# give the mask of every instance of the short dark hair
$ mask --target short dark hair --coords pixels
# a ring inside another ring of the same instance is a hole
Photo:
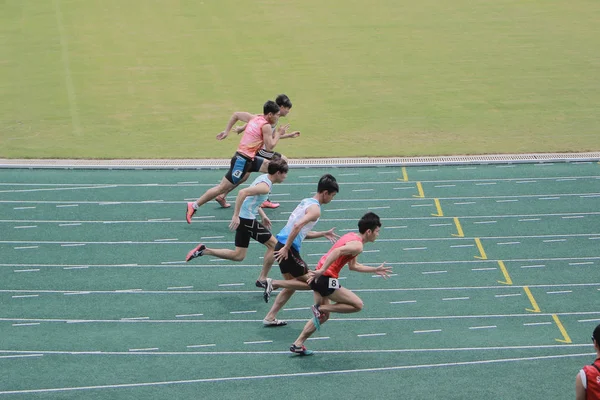
[[[266,115],[270,113],[275,114],[280,111],[280,107],[274,102],[270,100],[266,102],[263,107],[263,111],[264,115]]]
[[[292,108],[292,104],[291,101],[288,96],[284,94],[281,94],[277,96],[275,101],[278,106],[281,107]]]
[[[374,231],[377,227],[381,227],[381,224],[379,216],[372,212],[368,212],[359,220],[358,225],[359,231],[361,234],[366,232],[368,230]]]
[[[592,336],[595,340],[598,345],[600,346],[600,323],[595,329]]]
[[[318,183],[318,187],[317,192],[320,193],[326,191],[330,193],[338,193],[339,191],[339,186],[337,182],[335,177],[330,174],[324,174],[320,179]]]
[[[282,158],[277,158],[279,159],[274,159],[269,162],[268,169],[268,174],[273,175],[278,172],[285,173],[287,173],[289,168],[287,162]]]

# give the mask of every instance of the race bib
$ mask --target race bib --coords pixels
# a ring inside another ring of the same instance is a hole
[[[339,289],[340,285],[339,286],[339,282],[337,278],[329,278],[328,283],[328,288],[331,289]]]

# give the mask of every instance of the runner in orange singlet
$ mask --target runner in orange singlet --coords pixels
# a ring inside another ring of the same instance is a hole
[[[231,190],[239,183],[247,172],[252,169],[256,158],[256,154],[265,144],[270,148],[274,147],[278,140],[280,135],[279,131],[272,133],[271,125],[276,124],[280,114],[280,108],[274,101],[267,101],[263,107],[263,115],[255,115],[244,112],[237,112],[233,114],[224,131],[217,135],[217,139],[221,140],[228,136],[229,133],[237,121],[246,121],[248,125],[244,132],[237,150],[231,160],[230,167],[222,181],[216,186],[208,190],[196,201],[187,203],[186,217],[187,223],[191,225],[192,217],[199,207],[221,194]],[[256,168],[257,171],[261,168]]]
[[[307,322],[302,332],[290,348],[292,352],[301,355],[309,355],[313,352],[306,349],[304,343],[328,318],[330,312],[341,313],[354,313],[362,310],[363,302],[355,293],[339,284],[339,272],[347,263],[350,270],[366,273],[374,273],[385,278],[389,277],[392,267],[386,267],[383,262],[379,267],[368,267],[357,262],[356,258],[363,250],[363,244],[370,242],[374,242],[378,237],[381,225],[380,219],[376,214],[369,212],[363,216],[358,223],[359,233],[351,232],[342,236],[320,260],[315,271],[309,271],[310,276],[308,282],[314,293],[315,303],[312,307],[313,319]]]

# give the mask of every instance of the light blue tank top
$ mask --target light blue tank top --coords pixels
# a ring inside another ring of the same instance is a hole
[[[283,229],[277,234],[276,238],[280,243],[285,244],[295,224],[305,215],[307,208],[315,204],[320,207],[318,200],[311,198],[304,198],[294,210],[290,216],[287,223]],[[318,218],[317,221],[307,223],[301,230],[294,240],[292,245],[299,253],[301,246],[301,244],[309,231],[311,231],[314,226],[318,221]]]
[[[250,187],[255,186],[263,182],[265,182],[269,187],[269,192],[265,194],[253,196],[248,196],[244,201],[241,207],[239,217],[247,219],[255,219],[258,212],[258,209],[262,203],[266,200],[271,192],[272,182],[268,178],[268,174],[264,174],[257,177],[253,182]]]

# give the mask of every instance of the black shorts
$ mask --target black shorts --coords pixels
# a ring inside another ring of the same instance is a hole
[[[295,277],[299,277],[304,275],[308,273],[308,266],[300,256],[299,252],[293,247],[291,247],[288,254],[288,258],[282,260],[279,264],[280,270],[282,274],[288,273]],[[278,242],[275,247],[275,251],[279,250],[284,247],[284,244]]]
[[[240,219],[240,223],[236,231],[235,242],[235,247],[248,248],[251,238],[263,244],[269,241],[272,236],[271,232],[262,225],[261,223],[254,219],[238,218]]]
[[[262,165],[266,159],[263,157],[257,155],[252,162],[251,166],[248,172],[259,172]]]
[[[339,279],[328,277],[330,276],[321,275],[317,280],[313,280],[309,285],[312,290],[318,293],[323,297],[327,297],[336,291],[337,289],[342,287],[339,283]],[[337,288],[333,288],[329,288],[329,279],[335,280],[336,284]]]
[[[252,169],[253,165],[253,160],[242,154],[237,151],[231,159],[230,167],[227,173],[226,172],[225,178],[233,184],[237,184],[243,177],[246,173]]]
[[[272,151],[268,151],[264,149],[262,149],[258,151],[257,156],[259,156],[267,160],[278,159],[276,158],[281,158],[281,154],[277,152]]]

